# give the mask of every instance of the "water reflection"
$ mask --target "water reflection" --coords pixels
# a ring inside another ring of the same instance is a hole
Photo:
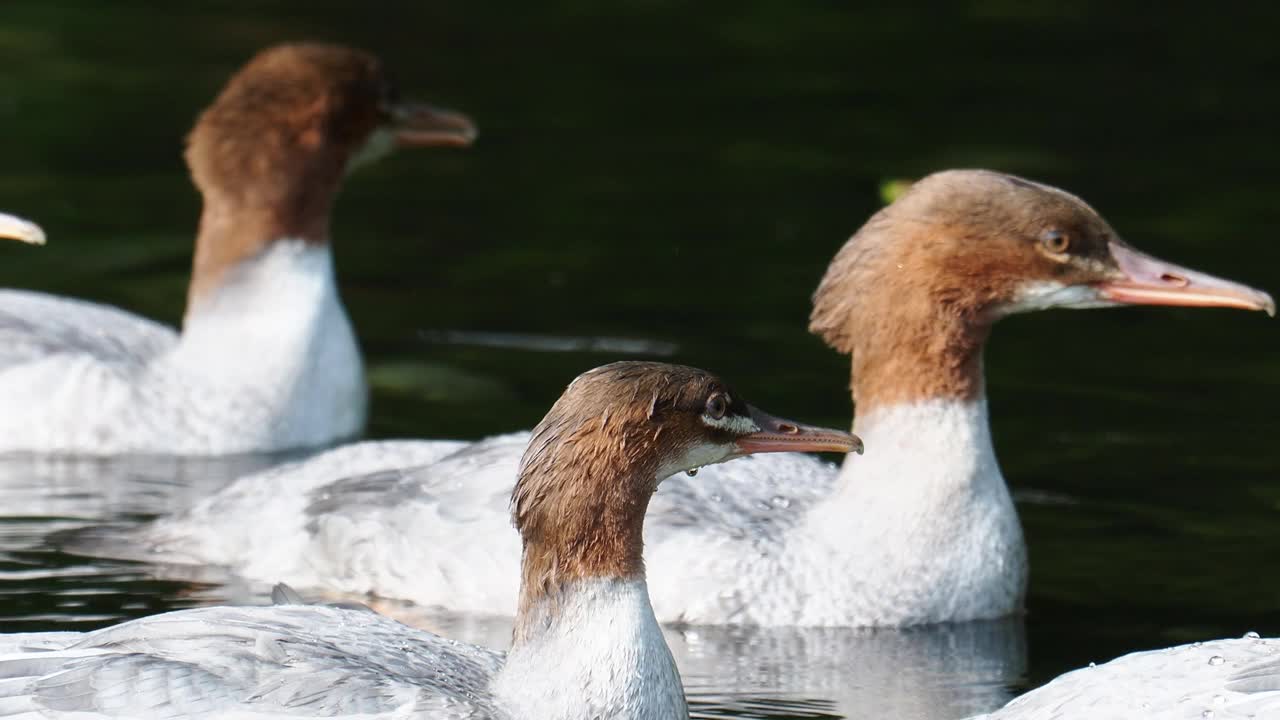
[[[11,457],[0,458],[0,632],[57,629],[88,629],[177,606],[219,601],[221,594],[176,583],[155,581],[143,567],[74,557],[56,550],[58,535],[101,523],[130,524],[184,507],[225,485],[229,480],[277,461],[276,457],[248,456],[212,460],[147,457],[108,459]]]
[[[918,720],[952,719],[989,711],[1007,702],[1026,671],[1027,655],[1024,624],[1020,618],[1000,621],[952,624],[903,630],[891,629],[862,630],[843,628],[690,628],[668,636],[692,698],[723,698],[725,703],[768,701],[799,703],[782,714],[788,717],[813,710],[816,699],[833,715],[852,718],[888,717]]]
[[[113,458],[42,457],[32,456],[0,456],[0,506],[7,521],[25,518],[41,519],[44,524],[55,518],[67,523],[97,523],[114,518],[150,517],[184,507],[222,487],[238,476],[264,468],[286,459],[287,455],[234,456],[223,458],[184,458],[160,456],[136,456]],[[28,539],[36,542],[43,536],[37,535]]]

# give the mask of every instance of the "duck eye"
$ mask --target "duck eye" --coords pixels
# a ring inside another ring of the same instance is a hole
[[[706,402],[705,408],[705,412],[708,417],[714,420],[718,420],[723,418],[728,408],[728,402],[724,395],[718,393],[709,397]]]
[[[1050,252],[1056,254],[1061,254],[1067,252],[1071,245],[1070,237],[1066,233],[1056,229],[1052,229],[1043,233],[1041,240],[1043,247]]]

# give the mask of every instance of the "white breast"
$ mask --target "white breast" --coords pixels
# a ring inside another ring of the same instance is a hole
[[[105,454],[132,452],[171,454],[219,454],[262,451],[317,445],[357,433],[365,420],[366,395],[362,364],[349,321],[338,297],[329,248],[292,240],[274,242],[262,255],[231,270],[223,284],[189,311],[184,332],[176,343],[154,346],[154,354],[120,353],[112,327],[103,327],[96,340],[61,341],[58,328],[90,326],[105,309],[62,300],[59,313],[26,319],[27,348],[39,348],[0,371],[0,450]],[[136,325],[155,325],[138,317]]]
[[[1020,525],[991,447],[985,403],[932,401],[883,409],[859,418],[855,429],[866,443],[866,455],[849,457],[841,469],[793,456],[765,456],[708,468],[696,478],[672,478],[654,500],[663,506],[651,509],[647,551],[651,590],[659,618],[693,623],[824,626],[903,625],[1000,617],[1020,610],[1026,583],[1026,555]],[[711,522],[678,521],[680,513],[712,518]],[[677,493],[678,501],[660,500],[669,490]],[[666,525],[662,536],[653,532],[655,522]]]
[[[513,648],[493,684],[495,697],[513,717],[546,720],[592,720],[606,717],[615,720],[683,720],[689,716],[679,675],[649,603],[644,581],[600,578],[576,581],[549,606],[540,610],[552,616],[547,630],[528,643]]]
[[[815,508],[801,530],[788,540],[785,555],[793,573],[807,575],[812,587],[831,587],[827,593],[810,593],[801,616],[821,624],[901,625],[994,618],[1021,611],[1027,575],[1026,549],[1017,513],[993,452],[985,399],[972,402],[934,400],[886,408],[858,417],[855,429],[866,442],[867,454],[844,463],[839,490]]]

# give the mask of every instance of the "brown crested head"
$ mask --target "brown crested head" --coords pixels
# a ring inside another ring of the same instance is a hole
[[[403,101],[378,58],[361,50],[335,45],[301,43],[282,45],[263,50],[232,76],[211,106],[201,114],[187,141],[186,157],[194,181],[205,200],[193,285],[208,281],[235,262],[257,253],[271,241],[288,236],[314,243],[328,242],[329,211],[345,173],[398,147],[470,145],[476,134],[475,126],[462,114]]]
[[[1121,304],[1170,304],[1275,310],[1268,294],[1149,257],[1126,244],[1097,212],[1076,196],[1049,186],[985,169],[938,172],[917,182],[893,203],[874,215],[836,254],[815,294],[809,328],[836,350],[853,355],[854,397],[860,408],[932,398],[973,399],[982,392],[980,351],[993,321],[1007,314],[1040,309],[1105,307]]]
[[[522,537],[525,550],[522,608],[530,598],[545,596],[566,580],[587,577],[634,577],[643,574],[641,533],[648,502],[661,480],[673,474],[753,453],[793,450],[847,452],[861,449],[861,443],[849,433],[806,426],[771,416],[748,405],[742,397],[714,374],[691,367],[647,362],[618,362],[588,371],[573,381],[535,429],[522,459],[512,499],[513,520]]]
[[[475,128],[464,116],[403,101],[378,57],[364,51],[338,45],[302,43],[276,46],[260,52],[231,77],[212,105],[202,113],[188,138],[187,159],[197,186],[205,193],[244,204],[273,206],[292,200],[311,186],[321,186],[311,192],[332,192],[351,164],[398,147],[435,145],[466,146],[475,138]]]

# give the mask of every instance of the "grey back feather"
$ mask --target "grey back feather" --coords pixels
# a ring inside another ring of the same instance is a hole
[[[34,292],[0,290],[0,370],[59,354],[88,355],[102,362],[127,367],[140,367],[176,345],[178,336],[174,329],[109,306]]]
[[[506,720],[489,693],[490,682],[504,662],[501,654],[415,630],[375,613],[323,606],[290,604],[255,608],[206,608],[182,611],[137,620],[81,636],[60,650],[40,651],[0,660],[0,711],[38,711],[54,717],[67,714],[164,718],[210,718],[250,712],[329,717],[401,713],[442,720]],[[281,599],[299,599],[289,588],[278,588]]]

